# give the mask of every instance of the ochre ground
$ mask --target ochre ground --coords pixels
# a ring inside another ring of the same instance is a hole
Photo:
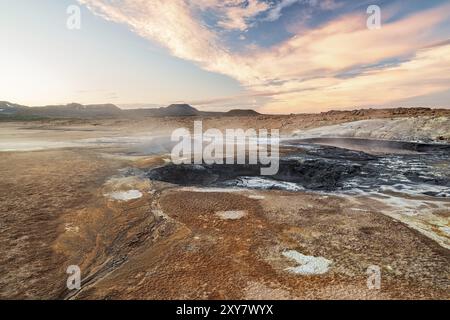
[[[43,151],[20,153],[3,153],[0,159],[0,191],[3,196],[0,200],[1,227],[0,240],[0,298],[52,298],[95,299],[325,299],[331,298],[358,299],[385,298],[389,299],[430,298],[449,299],[450,254],[447,250],[404,225],[367,208],[354,208],[346,198],[305,193],[269,192],[203,192],[134,179],[111,181],[111,177],[120,176],[119,168],[146,168],[163,163],[158,157],[140,159],[135,162],[104,156],[92,150],[67,149],[56,151]],[[296,264],[282,257],[282,251],[293,249],[307,255],[322,256],[334,262],[326,275],[304,276],[287,273],[285,269]],[[144,193],[142,198],[124,202],[113,201],[104,195],[120,183],[131,185]],[[84,287],[79,293],[66,290],[66,267],[72,264],[80,265]],[[366,270],[369,265],[379,265],[382,270],[382,290],[369,290],[366,285]],[[247,216],[237,220],[222,220],[215,212],[228,210],[246,210]]]
[[[450,252],[416,231],[382,214],[378,208],[360,198],[357,204],[344,197],[304,192],[293,193],[277,191],[203,192],[126,176],[125,171],[142,170],[165,164],[160,156],[136,157],[118,156],[116,150],[87,146],[27,152],[0,152],[0,298],[51,299],[361,299],[390,299],[450,299]],[[133,134],[139,131],[152,132],[166,132],[176,124],[171,118],[147,121],[105,120],[98,121],[63,120],[28,123],[5,123],[0,130],[0,141],[68,141]],[[329,113],[325,115],[258,117],[258,127],[279,128],[288,134],[293,130],[373,117],[397,117],[393,114],[373,113]],[[305,276],[288,273],[285,269],[296,264],[281,255],[286,250],[296,250],[306,255],[321,256],[333,261],[329,272],[323,275]],[[205,127],[230,128],[256,127],[254,119],[205,119]],[[66,270],[69,265],[79,265],[82,272],[82,289],[77,292],[66,289]],[[382,271],[382,290],[368,290],[366,270],[371,265],[378,265]],[[143,198],[122,202],[113,200],[107,196],[110,192],[136,188],[143,193]],[[248,215],[236,220],[223,220],[215,213],[229,210],[244,210]],[[180,119],[175,126],[191,127],[193,119]]]

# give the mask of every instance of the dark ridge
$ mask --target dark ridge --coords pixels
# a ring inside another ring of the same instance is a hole
[[[185,117],[202,116],[206,117],[223,116],[255,116],[260,114],[252,110],[242,110],[238,109],[227,112],[216,112],[200,111],[188,104],[172,104],[166,107],[142,109],[129,109],[123,110],[113,104],[98,104],[84,105],[76,103],[72,103],[65,105],[52,105],[37,107],[29,107],[6,102],[0,102],[0,118],[7,118],[13,116],[18,116],[22,118],[34,117],[55,118],[80,118],[84,119],[95,118],[128,118],[151,117]]]
[[[199,111],[193,107],[187,104],[172,104],[162,110],[166,116],[196,116],[201,115]]]
[[[253,116],[257,116],[261,115],[261,114],[251,109],[236,109],[228,111],[223,115],[227,116],[234,116],[238,117]]]

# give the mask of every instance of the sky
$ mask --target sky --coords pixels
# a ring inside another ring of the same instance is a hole
[[[373,107],[425,106],[450,108],[450,1],[446,0],[358,0],[67,0],[0,0],[0,100],[33,106],[76,102],[85,104],[114,103],[124,108],[161,106],[182,102],[189,103],[201,110],[227,110],[237,108],[251,108],[268,113],[297,113]],[[367,21],[371,16],[366,10],[371,4],[381,8],[381,28],[367,28]],[[67,12],[74,5],[80,8],[80,28],[67,28],[68,19],[73,22],[73,11]]]

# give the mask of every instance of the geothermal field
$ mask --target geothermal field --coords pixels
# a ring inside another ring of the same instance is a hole
[[[0,123],[0,251],[0,299],[51,299],[450,299],[450,111],[426,109],[386,109],[283,116],[268,115],[168,117],[9,120]],[[276,129],[280,131],[278,173],[268,176],[261,175],[261,164],[175,164],[171,159],[171,132],[180,127],[192,129],[195,121],[202,121],[204,128]],[[67,285],[68,267],[74,265],[81,271],[81,288],[72,291]],[[371,270],[378,270],[379,282],[371,282]]]

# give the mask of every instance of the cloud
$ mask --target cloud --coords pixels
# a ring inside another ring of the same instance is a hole
[[[236,30],[244,31],[248,29],[252,22],[252,19],[261,13],[266,11],[270,6],[265,2],[261,2],[257,0],[248,0],[247,5],[239,4],[236,6],[229,6],[225,12],[226,19],[219,21],[218,25],[223,28],[229,30],[237,29]]]
[[[333,10],[337,8],[342,4],[336,2],[333,0],[325,0],[321,1],[317,0],[282,0],[274,5],[267,14],[265,21],[274,21],[278,20],[281,16],[284,9],[298,3],[302,3],[306,5],[311,9]],[[308,9],[309,14],[312,12]]]
[[[227,31],[234,30],[244,31],[253,25],[257,16],[262,13],[267,11],[270,7],[270,4],[262,0],[197,0],[199,1],[190,0],[189,3],[192,8],[198,9],[201,11],[208,11],[214,13],[217,19],[217,26]]]
[[[218,18],[217,25],[227,31],[234,30],[245,31],[256,24],[259,15],[261,21],[277,21],[281,16],[283,10],[297,3],[302,3],[310,8],[329,10],[335,9],[340,5],[334,0],[281,0],[270,2],[259,0],[190,0],[189,2],[192,7],[196,7],[203,11],[211,11],[217,14]]]
[[[283,0],[276,5],[276,6],[271,9],[267,15],[266,20],[269,21],[274,21],[278,20],[281,16],[282,10],[294,4],[303,1],[301,0]]]
[[[313,112],[325,111],[331,108],[340,109],[373,106],[386,106],[397,101],[419,96],[423,96],[448,90],[450,82],[450,44],[441,46],[423,49],[409,60],[394,66],[378,70],[372,70],[347,79],[339,79],[335,77],[329,77],[298,82],[290,82],[281,88],[272,88],[286,91],[282,92],[274,92],[274,99],[264,106],[263,110],[267,112],[277,112],[281,110],[286,113],[302,111]],[[293,89],[290,93],[287,88]]]
[[[343,108],[356,105],[381,104],[423,93],[437,92],[449,84],[449,76],[442,74],[442,70],[448,70],[448,45],[433,46],[427,49],[418,49],[443,40],[436,31],[442,23],[450,21],[447,14],[450,10],[448,4],[405,17],[400,20],[384,24],[380,30],[367,30],[366,25],[366,12],[345,15],[330,21],[317,28],[304,31],[281,43],[268,48],[251,47],[245,52],[234,52],[222,42],[220,32],[206,25],[201,16],[209,12],[224,12],[223,17],[218,19],[218,25],[225,30],[245,30],[257,15],[267,12],[277,18],[283,8],[298,1],[284,0],[270,6],[266,2],[231,0],[226,1],[206,0],[193,1],[175,0],[124,0],[120,1],[96,0],[78,0],[93,12],[111,21],[124,24],[143,37],[164,47],[174,56],[194,62],[204,69],[230,76],[240,82],[249,95],[262,95],[273,98],[263,109],[273,112],[292,112],[333,107]],[[340,4],[334,1],[303,0],[310,5],[320,5],[324,10]],[[369,65],[376,66],[344,79],[337,75]],[[401,58],[406,61],[395,67],[385,66],[380,62]]]
[[[147,0],[125,0],[121,1],[95,0],[79,0],[80,3],[86,5],[91,11],[107,20],[127,25],[130,29],[146,39],[153,41],[168,49],[175,56],[184,59],[193,61],[211,68],[216,64],[220,64],[227,59],[228,53],[218,44],[217,35],[200,22],[193,13],[192,9],[185,1],[175,0],[171,1],[159,0],[145,1]],[[207,62],[205,57],[209,57]]]

